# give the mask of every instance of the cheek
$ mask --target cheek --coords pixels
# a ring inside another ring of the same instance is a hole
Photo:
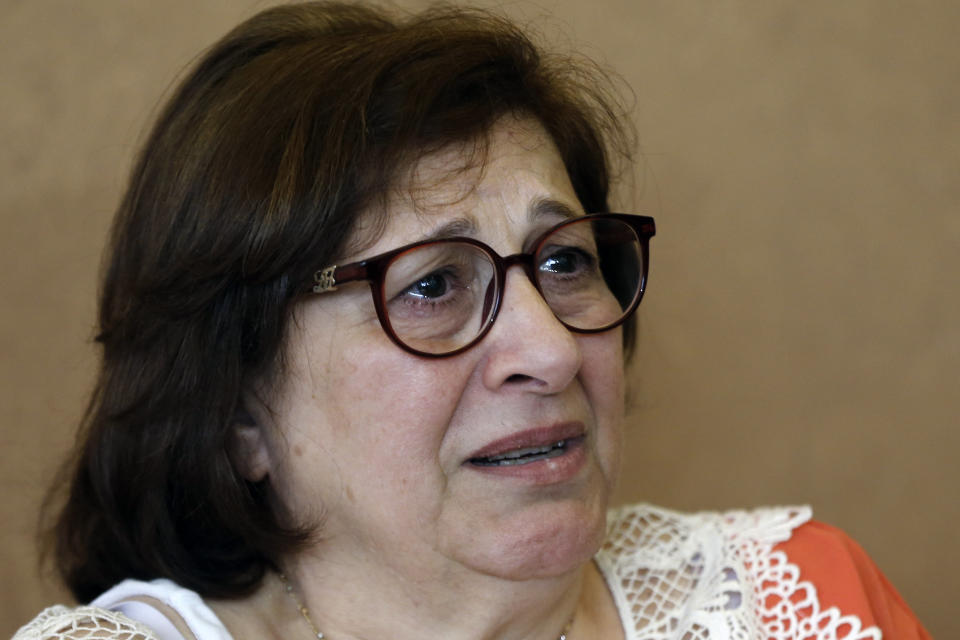
[[[333,529],[346,526],[359,513],[392,513],[396,520],[433,517],[436,507],[429,502],[428,488],[436,494],[446,479],[438,458],[469,373],[462,361],[431,361],[406,354],[385,337],[377,325],[375,333],[362,326],[344,328],[335,333],[336,341],[312,335],[299,342],[300,351],[289,350],[289,377],[284,389],[281,431],[289,465],[284,470],[287,506],[308,513],[324,513]]]
[[[616,414],[622,417],[625,409],[625,366],[621,332],[619,329],[604,333],[583,335],[578,338],[583,356],[583,367],[581,373],[581,378],[595,405],[595,409],[605,414]]]
[[[408,468],[413,473],[429,471],[425,465],[435,462],[470,375],[462,360],[434,361],[409,355],[384,338],[354,345],[343,350],[342,359],[350,364],[350,368],[335,376],[340,420],[334,427],[341,430],[340,436],[347,439],[374,464],[382,464],[398,470]]]
[[[617,330],[601,334],[588,335],[581,337],[581,346],[584,356],[583,367],[581,377],[598,427],[597,444],[598,455],[610,482],[614,482],[619,472],[622,435],[625,412],[625,373],[621,331]]]
[[[333,429],[339,429],[352,435],[381,438],[399,434],[401,425],[417,421],[418,415],[431,422],[451,412],[458,396],[458,374],[447,366],[445,361],[432,361],[407,354],[389,340],[370,310],[359,304],[338,312],[314,311],[305,318],[306,331],[299,342],[302,351],[294,354],[296,372],[312,389],[313,410],[327,415]],[[365,318],[353,324],[345,319],[350,316]]]
[[[343,382],[350,387],[345,397],[362,399],[351,408],[343,437],[336,447],[351,450],[351,468],[344,468],[341,477],[346,497],[350,498],[348,519],[359,518],[363,523],[347,527],[352,531],[364,531],[375,537],[397,533],[392,527],[410,530],[439,518],[449,480],[449,470],[443,459],[444,448],[463,388],[463,377],[457,369],[409,356],[390,344],[391,354],[382,357],[356,360],[360,374]],[[391,531],[381,531],[383,522],[391,522]]]

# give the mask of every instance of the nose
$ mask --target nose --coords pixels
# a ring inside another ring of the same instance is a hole
[[[499,314],[490,332],[484,339],[483,347],[486,351],[482,381],[489,389],[498,390],[507,385],[514,389],[543,394],[557,393],[567,387],[580,370],[582,359],[580,344],[574,335],[558,320],[522,268],[517,265],[508,269]]]

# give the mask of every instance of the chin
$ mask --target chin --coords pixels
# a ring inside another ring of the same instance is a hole
[[[460,531],[465,537],[458,535],[459,543],[450,549],[462,564],[477,572],[509,580],[526,580],[557,577],[578,570],[592,558],[604,540],[606,529],[606,490],[602,496],[594,495],[592,500],[565,499],[528,505],[512,513],[493,517],[485,521],[468,525],[468,531]]]

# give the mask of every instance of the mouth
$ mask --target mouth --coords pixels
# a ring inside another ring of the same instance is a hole
[[[528,464],[561,456],[571,447],[583,441],[583,435],[570,438],[562,439],[551,444],[517,448],[493,455],[472,457],[467,461],[472,465],[484,467],[502,467]]]
[[[467,464],[478,467],[516,467],[561,457],[575,449],[581,449],[586,437],[586,429],[583,423],[576,421],[571,421],[520,431],[490,443],[473,452],[466,460]]]

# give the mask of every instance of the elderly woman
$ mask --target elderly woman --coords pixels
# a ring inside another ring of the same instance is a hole
[[[653,219],[608,211],[611,166],[629,149],[618,112],[596,71],[540,52],[514,25],[488,14],[447,8],[396,21],[381,12],[356,6],[309,4],[270,9],[239,26],[208,51],[169,101],[137,162],[113,229],[99,307],[103,366],[64,485],[66,497],[52,530],[58,570],[83,607],[47,609],[16,638],[226,639],[249,638],[569,640],[663,638],[687,639],[927,637],[909,611],[859,549],[835,530],[811,523],[807,508],[688,516],[642,505],[608,512],[608,498],[617,476],[625,397],[624,361],[633,337],[631,318],[645,291]]]

